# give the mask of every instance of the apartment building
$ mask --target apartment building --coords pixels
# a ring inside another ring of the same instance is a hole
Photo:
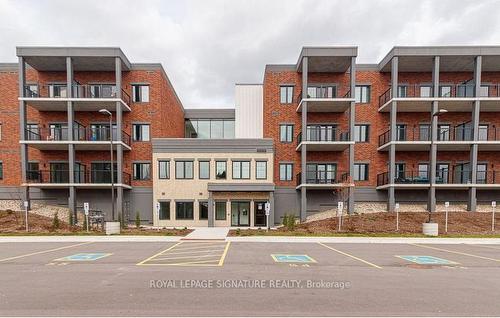
[[[157,137],[184,137],[184,109],[161,64],[132,64],[119,48],[27,47],[17,47],[18,64],[2,64],[0,76],[0,118],[3,134],[0,144],[0,158],[2,171],[1,192],[2,199],[14,199],[68,207],[72,214],[83,207],[83,202],[90,202],[90,209],[105,211],[108,219],[128,219],[138,211],[144,221],[151,221],[152,189],[151,169],[152,151],[151,139]],[[115,187],[115,216],[111,212],[111,186]],[[114,156],[112,169],[110,150],[112,146]]]

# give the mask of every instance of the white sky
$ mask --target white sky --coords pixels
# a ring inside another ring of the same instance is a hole
[[[500,44],[500,0],[351,0],[347,1],[317,0],[250,1],[246,0],[204,1],[141,0],[134,1],[116,0],[55,1],[0,0],[0,62],[16,62],[15,45],[74,46],[120,46],[131,62],[161,62],[166,70],[185,107],[234,107],[234,83],[262,82],[265,63],[295,63],[302,45],[358,45],[359,63],[377,63],[394,45]]]

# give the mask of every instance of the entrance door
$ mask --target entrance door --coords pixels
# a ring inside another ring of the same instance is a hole
[[[250,202],[241,202],[235,201],[237,202],[231,202],[231,226],[250,226]]]
[[[267,202],[263,201],[260,201],[262,202],[256,202],[254,203],[255,207],[255,216],[254,225],[257,226],[264,226],[268,225],[266,223],[265,204]]]

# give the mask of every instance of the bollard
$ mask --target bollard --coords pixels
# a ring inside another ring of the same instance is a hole
[[[449,201],[445,202],[445,233],[449,232],[448,231],[448,214],[449,202],[447,202]]]
[[[492,201],[492,231],[495,231],[495,213],[496,205],[496,201]]]
[[[395,204],[396,218],[396,231],[399,231],[399,207],[400,207],[399,203],[397,203]]]

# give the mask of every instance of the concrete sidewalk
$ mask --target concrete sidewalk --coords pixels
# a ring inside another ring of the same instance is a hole
[[[202,227],[198,228],[194,228],[194,231],[193,231],[180,240],[225,240],[227,236],[229,231],[229,227]]]

